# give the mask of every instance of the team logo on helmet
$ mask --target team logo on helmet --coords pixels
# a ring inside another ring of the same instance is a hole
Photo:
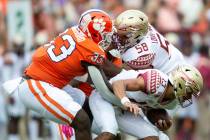
[[[95,19],[93,20],[94,24],[93,22],[93,27],[96,31],[101,32],[103,32],[105,28],[106,22],[103,21],[103,19]]]

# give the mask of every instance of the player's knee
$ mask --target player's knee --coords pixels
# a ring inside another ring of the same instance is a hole
[[[98,123],[97,125],[101,128],[101,132],[108,132],[116,136],[119,130],[118,124],[116,119],[115,117],[111,117],[111,116],[107,114],[103,114],[104,117],[105,115],[105,118],[101,120],[100,124]]]
[[[102,126],[102,132],[107,132],[114,135],[115,137],[117,135],[118,129],[118,125],[117,124],[109,123],[109,125],[106,125]]]
[[[71,125],[72,125],[72,127],[79,130],[90,129],[90,127],[91,127],[89,118],[86,112],[82,109],[80,110],[79,110],[74,119]]]
[[[146,137],[142,139],[139,140],[159,140],[159,137],[157,136],[150,136]]]

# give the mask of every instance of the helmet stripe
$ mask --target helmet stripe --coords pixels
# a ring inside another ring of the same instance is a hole
[[[107,15],[108,16],[109,16],[108,13],[105,12],[105,11],[98,9],[92,9],[88,10],[81,14],[81,16],[79,20],[79,25],[81,21],[84,16],[91,12],[101,12]]]

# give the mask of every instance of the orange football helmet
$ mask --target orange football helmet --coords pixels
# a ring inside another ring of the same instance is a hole
[[[101,10],[96,9],[92,9],[83,13],[80,18],[78,26],[84,33],[96,43],[100,45],[104,50],[109,46],[112,40],[113,30],[113,26],[112,21],[109,15],[105,12]]]

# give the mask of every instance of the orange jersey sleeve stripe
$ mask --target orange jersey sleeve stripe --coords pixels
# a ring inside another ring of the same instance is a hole
[[[64,140],[62,131],[61,127],[62,126],[58,124],[59,131],[61,138],[61,140]]]
[[[57,118],[67,123],[68,124],[70,124],[70,122],[66,119],[61,116],[57,113],[44,102],[39,95],[35,90],[33,87],[31,80],[27,80],[28,85],[30,90],[31,90],[32,93],[35,97],[42,105],[43,106],[51,113]]]
[[[36,81],[36,84],[38,88],[43,94],[44,97],[52,104],[59,109],[59,110],[70,118],[71,118],[72,121],[74,118],[74,114],[73,116],[70,112],[63,108],[63,106],[62,106],[49,96],[48,95],[46,91],[40,83],[39,81]]]

